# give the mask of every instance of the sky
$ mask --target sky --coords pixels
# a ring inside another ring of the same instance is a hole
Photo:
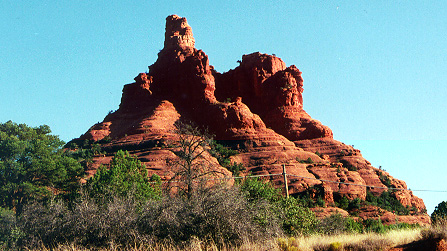
[[[157,53],[163,48],[165,19],[171,13],[186,17],[193,30],[197,48],[203,50],[209,57],[210,63],[221,73],[236,67],[242,55],[257,52],[275,54],[288,65],[295,65],[303,72],[304,86],[304,108],[312,117],[333,129],[335,139],[354,146],[376,167],[381,166],[394,177],[405,181],[418,197],[423,198],[430,214],[440,201],[447,201],[447,192],[420,192],[415,190],[446,191],[447,120],[446,116],[447,78],[447,1],[300,1],[296,0],[282,1],[153,1],[52,1],[0,0],[0,87],[0,122],[12,121],[33,126],[46,124],[65,141],[78,137],[119,106],[123,85],[129,83],[157,59]]]

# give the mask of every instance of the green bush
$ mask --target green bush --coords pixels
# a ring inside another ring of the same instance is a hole
[[[340,199],[336,200],[335,202],[336,206],[345,210],[348,210],[349,209],[349,205],[350,201],[347,197],[343,196],[341,196]]]
[[[362,233],[363,229],[363,225],[360,223],[349,217],[343,217],[341,214],[337,213],[338,214],[333,214],[325,218],[323,218],[318,226],[318,232],[324,234],[331,235],[335,235],[345,233]]]
[[[361,207],[363,200],[359,198],[355,198],[355,199],[349,201],[348,206],[348,211],[353,211],[351,210],[359,209]]]
[[[21,230],[17,226],[15,212],[11,210],[0,208],[0,250],[8,250],[15,249],[19,240],[23,234]]]
[[[357,221],[350,217],[347,217],[346,220],[346,231],[350,233],[363,233],[364,229],[364,228],[361,222]]]
[[[410,213],[409,208],[405,207],[401,203],[396,197],[394,193],[395,192],[383,191],[379,197],[374,196],[370,191],[367,191],[366,200],[369,204],[382,208],[388,211],[393,212],[399,215],[407,215]]]
[[[292,235],[299,234],[308,234],[313,233],[318,222],[314,213],[307,208],[302,206],[301,201],[293,197],[286,198],[282,195],[281,190],[273,187],[271,183],[261,181],[261,180],[255,178],[253,179],[245,179],[241,185],[241,189],[247,193],[248,200],[252,203],[255,204],[266,201],[272,205],[271,211],[267,214],[273,214],[280,223],[285,233]]]
[[[309,158],[305,160],[299,159],[301,158],[296,157],[296,160],[301,163],[313,164],[315,162],[312,160],[313,159],[309,157]]]
[[[373,232],[380,233],[384,233],[386,232],[386,228],[385,227],[382,223],[380,219],[367,219],[363,221],[363,224],[366,232]]]
[[[227,167],[226,168],[230,171],[232,172],[233,176],[239,176],[242,171],[245,171],[245,168],[242,163],[235,163],[231,164]]]
[[[231,148],[218,143],[214,140],[211,145],[211,149],[210,154],[211,152],[212,156],[216,157],[220,165],[226,168],[230,171],[232,172],[233,176],[239,176],[240,172],[245,171],[245,168],[242,163],[231,163],[230,158],[230,157],[235,155],[239,152],[238,151],[231,149]]]
[[[314,233],[317,226],[319,222],[316,217],[314,213],[308,208],[303,207],[300,205],[298,200],[292,197],[287,198],[283,198],[276,206],[277,211],[276,212],[282,222],[282,227],[285,233],[292,235],[305,234],[305,235]]]
[[[160,194],[159,186],[153,185],[149,182],[146,168],[136,157],[130,156],[128,152],[124,152],[120,150],[114,156],[110,163],[110,168],[103,166],[100,167],[92,178],[88,180],[86,188],[91,197],[98,199],[107,201],[116,196],[126,197],[130,195],[135,196],[138,201],[161,197]]]
[[[350,165],[346,168],[348,168],[348,171],[357,171],[358,170],[357,167]]]
[[[257,178],[248,178],[244,179],[240,186],[243,191],[247,193],[247,197],[250,202],[257,201],[263,199],[271,203],[276,203],[280,201],[283,196],[280,189],[274,187],[271,183],[263,181]]]
[[[322,185],[317,185],[309,187],[307,190],[295,195],[299,201],[300,205],[304,207],[314,207],[318,206],[322,207],[326,204],[324,200],[324,189]]]
[[[344,167],[345,167],[349,170],[347,171],[357,171],[357,167],[356,167],[352,165],[351,164],[350,162],[344,159],[340,159],[340,161],[339,159],[340,163],[342,163]]]
[[[380,181],[387,187],[389,188],[392,187],[390,178],[388,177],[390,176],[387,176],[380,172],[379,177]]]
[[[416,223],[415,224],[411,224],[402,222],[403,223],[398,223],[390,225],[385,225],[385,227],[386,231],[393,230],[407,229],[411,229],[420,227],[420,225]]]

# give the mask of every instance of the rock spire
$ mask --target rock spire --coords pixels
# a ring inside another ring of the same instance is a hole
[[[164,49],[169,50],[173,50],[180,49],[186,51],[192,51],[195,46],[195,40],[193,36],[192,29],[187,22],[186,18],[175,15],[171,15],[166,18],[166,27],[165,34]]]

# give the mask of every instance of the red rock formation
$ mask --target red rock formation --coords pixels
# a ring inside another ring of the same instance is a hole
[[[242,163],[246,169],[246,173],[261,174],[275,174],[282,173],[282,166],[285,165],[288,175],[290,194],[308,193],[313,198],[323,198],[329,206],[342,197],[366,199],[367,188],[375,195],[380,195],[388,187],[407,189],[406,184],[392,177],[387,173],[374,167],[362,157],[360,151],[333,139],[332,130],[310,117],[303,109],[303,80],[300,72],[294,65],[287,67],[280,58],[258,52],[243,56],[239,67],[222,74],[217,72],[209,64],[208,56],[202,51],[195,48],[195,41],[192,30],[185,19],[174,15],[167,18],[164,48],[159,52],[157,61],[149,67],[149,73],[140,73],[135,79],[134,83],[125,85],[119,109],[105,117],[104,121],[93,126],[77,140],[90,140],[101,142],[103,150],[107,150],[109,154],[105,156],[95,156],[93,165],[89,167],[88,174],[93,175],[97,167],[110,161],[111,155],[119,149],[125,149],[136,155],[147,167],[150,173],[157,173],[165,179],[172,177],[173,171],[167,163],[176,157],[170,149],[179,137],[173,131],[177,120],[193,121],[200,126],[206,127],[221,142],[240,152],[231,158],[232,163]],[[396,198],[405,206],[418,208],[416,214],[426,210],[423,201],[407,190],[395,192]],[[207,162],[212,164],[210,168],[228,176],[232,175],[227,169],[219,165],[216,159],[210,155],[206,155]],[[283,181],[282,176],[271,176],[271,181],[281,188]],[[428,216],[422,214],[424,219],[408,216],[405,222],[418,221],[426,221]]]
[[[301,72],[293,65],[287,68],[284,63],[280,58],[257,52],[242,57],[241,65],[235,69],[223,74],[215,73],[217,90],[215,95],[221,100],[228,98],[233,99],[237,97],[241,97],[251,110],[260,116],[266,124],[278,133],[286,137],[290,140],[295,140],[327,137],[332,139],[332,132],[329,128],[314,120],[303,110],[303,101],[302,97],[303,87],[303,80],[301,76]]]

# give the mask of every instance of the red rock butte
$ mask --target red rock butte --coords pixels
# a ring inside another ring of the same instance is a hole
[[[87,171],[92,176],[99,165],[108,163],[117,149],[125,149],[139,158],[146,166],[150,174],[156,173],[166,180],[173,177],[173,172],[167,163],[177,157],[168,148],[177,138],[173,127],[177,120],[192,121],[202,127],[206,127],[214,136],[216,140],[238,151],[230,160],[234,163],[242,163],[246,169],[243,174],[282,174],[282,165],[287,168],[290,195],[307,192],[314,196],[322,196],[327,205],[333,204],[335,200],[345,197],[349,199],[359,198],[365,200],[368,191],[378,196],[389,187],[400,189],[394,192],[397,199],[405,206],[412,209],[410,215],[400,216],[376,207],[368,207],[360,210],[359,217],[386,219],[390,222],[429,223],[430,219],[426,213],[424,202],[408,190],[405,183],[374,167],[353,147],[333,139],[333,134],[330,128],[309,116],[303,109],[303,79],[299,70],[295,65],[288,66],[278,57],[257,52],[242,56],[239,67],[224,73],[218,73],[209,63],[208,56],[201,50],[196,49],[192,29],[185,18],[173,15],[167,17],[164,47],[158,54],[158,60],[149,67],[149,73],[139,73],[134,83],[124,85],[121,103],[118,110],[106,116],[103,121],[93,126],[76,141],[89,140],[99,142],[107,154],[95,156]],[[216,158],[206,153],[209,168],[217,170],[225,176],[232,176],[231,172],[219,164]],[[280,188],[283,184],[282,176],[271,176],[271,181]],[[316,210],[321,213],[333,209],[329,207]],[[361,186],[345,184],[354,183]]]

